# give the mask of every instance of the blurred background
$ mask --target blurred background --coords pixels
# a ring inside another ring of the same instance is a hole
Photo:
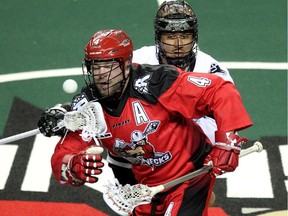
[[[101,29],[123,29],[132,37],[135,49],[148,45],[154,45],[153,20],[160,1],[152,0],[64,0],[58,1],[12,0],[8,1],[0,0],[0,52],[0,137],[16,134],[36,127],[38,117],[42,110],[52,106],[56,103],[70,101],[73,95],[63,92],[62,83],[68,78],[74,78],[81,87],[84,83],[81,73],[81,64],[84,54],[84,48],[91,35]],[[268,207],[271,209],[282,210],[287,202],[287,169],[284,165],[280,145],[285,144],[285,154],[287,150],[287,19],[287,0],[272,1],[268,0],[233,1],[227,0],[187,0],[198,16],[199,28],[199,48],[227,66],[242,96],[244,103],[254,123],[253,127],[241,132],[241,135],[246,136],[253,140],[260,140],[266,144],[268,153],[265,157],[269,171],[269,163],[274,163],[280,173],[280,177],[268,177],[272,182],[272,190],[281,194],[281,201],[275,200],[275,196],[265,199],[265,203],[272,199],[279,204]],[[3,198],[7,196],[4,181],[3,186]],[[22,168],[15,166],[15,160],[10,163],[13,168]],[[220,180],[221,188],[225,186],[224,182]],[[12,179],[8,172],[8,180]],[[220,198],[219,204],[224,205]],[[226,192],[219,192],[225,196]],[[29,148],[26,153],[30,155]],[[279,187],[275,189],[276,182]],[[238,216],[240,210],[236,209]]]

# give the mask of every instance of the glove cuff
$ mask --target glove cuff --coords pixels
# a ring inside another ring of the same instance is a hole
[[[241,150],[241,148],[244,143],[248,142],[248,139],[244,137],[245,138],[240,138],[239,135],[233,132],[227,132],[219,131],[215,131],[215,146],[221,149],[227,150],[229,151],[233,150],[235,153],[239,154]]]
[[[218,147],[217,148],[229,151],[233,151],[237,154],[240,154],[241,148],[242,147],[239,147],[231,145],[227,145],[227,143],[217,142],[214,144],[214,147]]]
[[[70,167],[71,161],[74,156],[74,155],[69,158],[68,163],[64,163],[62,164],[61,175],[61,180],[66,182],[72,185],[73,186],[82,186],[85,182],[75,177],[71,171]]]
[[[66,110],[62,104],[56,104],[56,105],[50,108],[50,110],[54,109],[62,111],[64,114],[67,112],[67,108]]]

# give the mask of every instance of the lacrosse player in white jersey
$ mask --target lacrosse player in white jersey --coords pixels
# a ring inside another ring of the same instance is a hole
[[[174,65],[185,71],[194,72],[209,73],[217,75],[221,77],[225,80],[233,82],[228,70],[211,56],[199,50],[198,41],[198,24],[197,17],[189,4],[184,1],[165,1],[160,6],[154,20],[155,42],[156,45],[152,46],[145,46],[133,52],[133,62],[141,64],[148,64],[152,65],[165,64]],[[204,118],[196,119],[195,120],[201,127],[213,144],[215,141],[214,132],[217,128],[214,119],[205,116]]]
[[[160,6],[154,19],[155,45],[151,46],[145,46],[133,52],[133,62],[141,64],[147,64],[154,65],[165,64],[174,65],[188,72],[194,72],[209,73],[217,75],[221,77],[225,80],[233,82],[228,70],[216,60],[214,58],[200,50],[198,44],[198,24],[197,17],[189,4],[184,1],[165,1]],[[115,175],[121,184],[135,184],[136,182],[130,174],[131,164],[108,153],[107,160]],[[206,116],[198,119],[194,119],[213,143],[215,142],[214,134],[217,129],[217,126],[213,117]],[[214,196],[212,196],[211,205],[214,203]]]

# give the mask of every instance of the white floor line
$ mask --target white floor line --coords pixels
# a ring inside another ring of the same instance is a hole
[[[0,75],[0,83],[28,80],[35,79],[44,78],[57,77],[74,76],[78,76],[82,75],[82,70],[79,66],[79,68],[74,68],[56,69],[37,71],[18,72],[16,73],[4,74]],[[251,69],[256,70],[270,70],[274,72],[276,70],[288,70],[288,63],[286,62],[221,62],[223,65],[229,69],[236,69],[247,70]]]

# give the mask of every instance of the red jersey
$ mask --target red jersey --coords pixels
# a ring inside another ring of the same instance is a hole
[[[220,77],[204,73],[191,73],[183,72],[175,67],[166,65],[155,66],[145,65],[134,65],[131,69],[129,84],[120,102],[113,110],[103,104],[104,114],[108,129],[105,135],[100,138],[103,145],[112,153],[126,159],[132,163],[135,176],[138,182],[152,186],[162,184],[193,171],[198,163],[203,160],[208,153],[207,140],[201,129],[190,119],[212,114],[216,121],[219,131],[240,130],[251,126],[252,122],[242,103],[240,95],[233,83],[224,80]],[[77,133],[72,132],[67,135],[62,144],[58,144],[52,158],[52,166],[55,176],[59,181],[62,162],[61,158],[66,154],[76,153],[85,148],[88,144],[82,141]]]

